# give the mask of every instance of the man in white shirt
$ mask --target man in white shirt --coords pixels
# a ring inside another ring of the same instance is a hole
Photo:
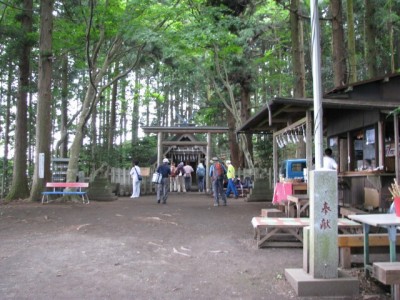
[[[338,167],[336,162],[332,157],[332,149],[328,148],[326,149],[325,150],[325,154],[323,158],[323,167],[324,169],[337,170]]]

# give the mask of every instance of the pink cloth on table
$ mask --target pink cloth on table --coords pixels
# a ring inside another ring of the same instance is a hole
[[[283,201],[286,201],[288,195],[292,195],[292,183],[276,183],[274,190],[274,193],[272,203],[277,204]]]

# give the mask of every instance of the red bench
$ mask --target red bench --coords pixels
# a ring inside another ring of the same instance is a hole
[[[80,195],[84,204],[89,204],[89,199],[87,195],[87,192],[82,190],[82,188],[87,188],[89,187],[89,183],[83,182],[49,182],[47,183],[46,184],[46,188],[52,188],[52,190],[50,191],[46,191],[42,192],[42,204],[44,203],[48,203],[48,199],[49,195]],[[70,190],[70,189],[74,189],[75,190]]]

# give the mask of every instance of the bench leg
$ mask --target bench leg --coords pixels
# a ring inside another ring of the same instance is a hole
[[[339,250],[339,255],[340,267],[344,269],[348,269],[351,268],[351,248],[349,247],[340,247]]]
[[[88,196],[84,194],[85,195],[82,195],[83,204],[89,204],[90,202]]]
[[[392,288],[392,299],[396,299],[394,300],[400,299],[399,296],[400,298],[400,284],[394,284]]]
[[[41,200],[42,204],[47,203],[48,203],[49,199],[48,201],[48,195],[46,194],[47,195],[42,195],[42,199]]]

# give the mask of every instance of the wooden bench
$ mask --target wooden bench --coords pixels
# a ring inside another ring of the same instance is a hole
[[[373,264],[373,274],[375,278],[384,284],[388,285],[392,285],[392,299],[399,299],[400,295],[400,262],[378,262]]]
[[[364,234],[339,234],[338,237],[339,259],[341,269],[342,268],[351,268],[351,248],[364,248]],[[369,234],[369,247],[389,246],[389,241],[387,233],[379,233],[375,234]],[[400,234],[397,235],[396,244],[400,246]]]
[[[285,217],[285,213],[279,209],[275,208],[269,208],[267,209],[261,209],[261,217]]]
[[[251,221],[254,231],[254,238],[256,239],[258,248],[267,247],[303,247],[303,237],[302,232],[303,228],[310,225],[310,218],[290,218],[268,217],[253,217]],[[362,226],[358,223],[348,219],[338,219],[338,229],[342,231],[346,231],[361,227]]]
[[[340,214],[342,218],[345,217],[349,216],[347,215],[361,214],[365,214],[368,212],[352,207],[340,207]]]
[[[49,195],[76,195],[81,196],[82,200],[84,204],[89,204],[89,199],[87,195],[87,192],[82,190],[82,188],[87,188],[89,187],[89,183],[81,182],[49,182],[47,183],[46,184],[46,188],[52,188],[52,190],[50,191],[46,191],[42,192],[42,204],[44,203],[48,203],[48,199]],[[76,189],[74,190],[69,190],[70,189]],[[64,190],[67,188],[68,190]]]

